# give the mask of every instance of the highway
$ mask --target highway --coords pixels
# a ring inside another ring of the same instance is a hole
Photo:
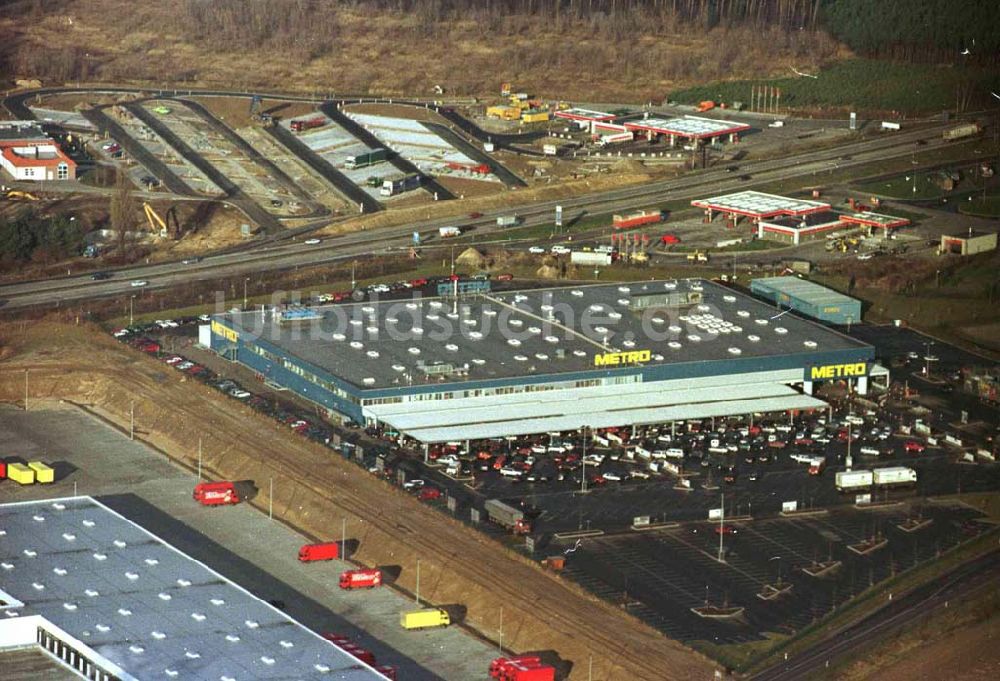
[[[912,622],[916,617],[928,615],[931,611],[979,590],[988,591],[1000,588],[1000,551],[994,551],[962,565],[898,598],[860,622],[835,633],[806,652],[795,656],[751,677],[752,681],[796,681],[800,679],[814,678],[837,660],[876,644],[878,639]]]
[[[927,151],[944,145],[939,132],[946,126],[930,126],[923,129],[888,134],[883,137],[845,144],[835,148],[808,151],[784,158],[742,163],[738,174],[719,169],[696,172],[680,178],[659,181],[559,200],[507,206],[502,212],[463,222],[479,234],[497,231],[495,216],[516,213],[529,225],[552,223],[555,205],[562,205],[566,221],[583,214],[599,215],[655,203],[704,197],[751,188],[755,185],[790,179],[815,177],[818,184],[825,173],[912,154],[917,140],[927,140],[921,151]],[[324,239],[320,245],[309,246],[299,243],[266,244],[259,247],[207,257],[197,264],[164,263],[116,270],[111,280],[93,281],[86,275],[12,284],[0,287],[0,309],[14,309],[39,305],[48,306],[89,299],[138,293],[141,289],[130,286],[132,280],[146,280],[150,289],[164,288],[188,282],[242,276],[250,273],[329,263],[409,245],[412,232],[436,232],[438,227],[454,224],[456,218],[450,217]]]

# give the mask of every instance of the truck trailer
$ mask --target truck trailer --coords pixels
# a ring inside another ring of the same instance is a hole
[[[616,229],[622,229],[631,228],[643,225],[662,222],[664,218],[662,211],[656,210],[641,210],[628,214],[617,214],[613,215],[613,227]]]
[[[299,549],[298,558],[301,562],[308,562],[332,560],[339,558],[339,544],[336,542],[327,542],[323,543],[304,545]]]
[[[505,216],[500,216],[496,218],[496,223],[497,227],[510,227],[515,226],[519,224],[521,220],[517,215],[509,215]]]
[[[24,464],[20,463],[9,463],[7,466],[7,477],[11,480],[21,485],[30,485],[35,483],[35,471]]]
[[[461,235],[461,229],[456,226],[448,226],[439,228],[439,237],[443,238],[447,238],[456,237]]]
[[[485,502],[485,509],[490,521],[506,528],[516,535],[523,535],[530,534],[532,527],[531,521],[525,517],[523,512],[497,499],[490,499]]]
[[[199,483],[195,486],[193,494],[194,499],[203,505],[208,506],[212,506],[238,504],[241,500],[233,482],[225,481],[210,483]]]
[[[508,658],[502,657],[494,659],[490,665],[489,671],[490,677],[502,681],[555,681],[555,668],[549,665],[543,664],[540,657],[531,655],[522,655]]]
[[[294,132],[298,133],[303,131],[320,127],[326,124],[327,120],[324,116],[320,116],[307,119],[300,119],[291,121],[290,125],[290,129]]]
[[[355,169],[367,167],[388,159],[388,151],[384,148],[377,148],[364,153],[347,157],[345,164],[345,169]]]
[[[892,467],[880,468],[872,470],[873,478],[873,484],[878,487],[899,486],[916,483],[917,479],[917,472],[912,468],[900,466]]]
[[[571,263],[586,266],[606,266],[611,265],[613,258],[612,253],[600,252],[578,251],[571,251]]]
[[[424,609],[411,611],[401,613],[400,619],[400,623],[403,628],[409,630],[448,626],[450,622],[449,614],[445,610],[437,608]]]
[[[48,484],[54,482],[54,469],[40,461],[28,462],[27,466],[35,472],[35,481],[40,484]]]
[[[981,130],[980,126],[976,123],[967,123],[943,131],[942,136],[943,140],[950,141],[971,136],[978,134]]]
[[[339,588],[346,590],[350,590],[364,588],[374,588],[382,584],[382,570],[375,568],[363,569],[348,570],[341,573],[339,580]]]
[[[410,175],[402,175],[384,180],[379,193],[383,196],[393,196],[408,191],[419,188],[421,179],[419,175],[412,174]]]
[[[873,481],[873,474],[871,470],[854,470],[850,471],[838,471],[835,476],[835,484],[838,491],[850,491],[870,488]]]

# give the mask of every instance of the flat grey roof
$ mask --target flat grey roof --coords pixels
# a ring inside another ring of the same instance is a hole
[[[831,206],[827,203],[787,197],[751,190],[696,200],[691,201],[693,206],[761,218],[774,217],[780,215],[799,215],[819,211],[830,210]]]
[[[817,352],[871,348],[866,344],[809,321],[789,316],[773,319],[778,311],[761,301],[706,280],[670,280],[501,292],[455,302],[434,297],[313,307],[317,320],[282,323],[270,312],[229,313],[217,317],[234,325],[244,340],[262,339],[294,356],[364,389],[554,375],[595,370],[595,356],[610,352],[650,350],[651,356],[644,366],[690,363],[697,374],[696,364],[718,360],[744,360],[757,367],[761,358],[799,356],[804,367]],[[629,301],[635,295],[700,292],[703,303],[687,307],[629,311]],[[461,375],[427,377],[421,367],[444,364],[461,369]]]
[[[601,386],[534,393],[449,400],[445,410],[436,402],[412,402],[366,406],[367,414],[422,442],[444,442],[576,430],[586,426],[596,428],[650,424],[681,420],[799,409],[826,408],[826,403],[777,382],[723,382],[700,388],[679,386],[683,381],[662,382]]]
[[[18,614],[42,616],[132,676],[142,678],[224,679],[331,678],[349,681],[372,681],[387,678],[248,592],[90,497],[0,504],[0,589],[24,603]]]
[[[772,277],[752,280],[751,285],[754,290],[762,289],[787,295],[817,306],[832,305],[859,304],[858,300],[816,283],[793,276],[783,276],[781,277]]]

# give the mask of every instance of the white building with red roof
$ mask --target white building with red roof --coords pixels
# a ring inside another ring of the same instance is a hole
[[[0,125],[0,166],[15,180],[43,181],[76,179],[77,164],[59,147],[57,142],[43,133],[36,123],[17,121]]]

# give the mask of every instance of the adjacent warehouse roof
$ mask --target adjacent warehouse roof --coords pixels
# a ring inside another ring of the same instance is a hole
[[[41,616],[77,642],[90,649],[82,654],[96,658],[95,664],[125,671],[118,678],[232,679],[239,681],[255,679],[326,678],[351,681],[386,680],[381,674],[215,572],[90,497],[72,498],[0,505],[0,588],[19,602],[1,610],[10,618]]]
[[[760,219],[771,218],[779,216],[796,216],[823,211],[831,211],[830,204],[815,201],[791,198],[754,191],[744,191],[736,193],[692,201],[693,206]]]
[[[441,409],[440,404],[415,402],[365,407],[369,415],[422,442],[442,442],[576,430],[585,426],[596,428],[624,426],[797,409],[817,409],[827,407],[826,403],[776,382],[752,382],[751,376],[729,377],[710,387],[678,388],[673,381],[641,384],[615,385],[503,396],[502,400],[495,397],[468,398],[448,401],[446,409]]]
[[[631,130],[671,135],[694,139],[708,138],[742,132],[750,129],[751,125],[722,120],[691,116],[685,116],[671,119],[650,118],[636,121],[629,121],[624,124],[626,128]]]
[[[554,117],[577,121],[587,122],[606,121],[614,120],[616,117],[614,114],[577,108],[572,108],[554,112]]]
[[[244,344],[274,347],[303,362],[304,372],[313,366],[363,389],[400,388],[501,379],[512,385],[558,379],[563,375],[628,368],[623,365],[598,365],[596,357],[615,352],[649,351],[642,363],[643,371],[671,365],[685,375],[712,374],[711,363],[723,362],[727,373],[739,373],[739,366],[762,371],[768,359],[800,358],[803,367],[818,353],[848,350],[870,351],[870,346],[799,318],[771,320],[776,311],[755,299],[712,282],[700,280],[668,280],[616,285],[595,285],[492,293],[455,302],[434,297],[313,307],[321,318],[314,321],[283,323],[272,313],[248,312],[215,316],[234,330]],[[666,296],[692,297],[695,303],[675,305],[665,303]],[[660,303],[646,307],[641,304],[655,298]]]
[[[856,323],[861,321],[861,305],[860,301],[810,281],[791,276],[757,279],[751,280],[751,292],[821,320],[837,324]]]

